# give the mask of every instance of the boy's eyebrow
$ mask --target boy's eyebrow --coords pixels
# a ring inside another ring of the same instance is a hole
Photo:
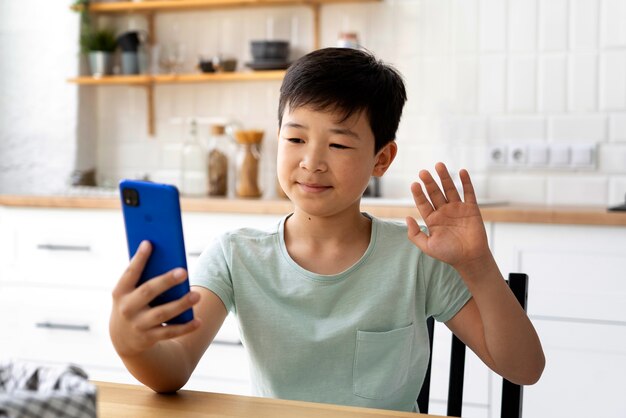
[[[360,138],[357,133],[349,129],[345,128],[331,128],[330,131],[337,134],[353,137],[355,139],[360,140]]]
[[[352,137],[359,140],[360,138],[357,133],[349,129],[345,128],[341,128],[337,127],[338,128],[332,128],[328,130],[333,133]],[[283,127],[288,127],[297,129],[301,129],[308,130],[308,126],[295,122],[286,122]]]

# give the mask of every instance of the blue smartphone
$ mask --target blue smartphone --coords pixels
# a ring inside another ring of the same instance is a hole
[[[144,181],[132,180],[124,180],[119,183],[129,255],[132,258],[143,240],[148,240],[152,245],[152,252],[137,284],[138,286],[155,277],[163,274],[175,268],[183,268],[187,271],[187,266],[178,190],[175,186]],[[190,291],[189,279],[169,289],[151,301],[150,306],[155,306],[179,299]],[[191,308],[179,315],[166,321],[166,324],[181,324],[193,320],[193,312]]]

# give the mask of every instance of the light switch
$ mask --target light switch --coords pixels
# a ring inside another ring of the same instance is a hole
[[[570,154],[571,150],[568,145],[560,144],[551,144],[549,150],[549,165],[552,167],[565,167],[569,166],[570,162]]]
[[[549,162],[549,147],[545,144],[531,144],[528,148],[528,164],[535,167],[547,166]]]
[[[595,166],[595,146],[588,144],[582,144],[580,145],[575,145],[571,147],[571,166],[576,167],[584,168],[585,167],[589,168]]]

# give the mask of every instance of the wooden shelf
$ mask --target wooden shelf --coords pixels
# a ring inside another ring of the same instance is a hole
[[[67,79],[68,82],[82,85],[147,85],[151,83],[151,76],[143,75],[125,75],[123,76],[103,76],[101,77],[85,76]]]
[[[271,70],[269,71],[251,71],[212,73],[169,74],[149,75],[122,75],[98,77],[84,76],[68,79],[68,82],[83,85],[128,85],[147,86],[155,84],[174,84],[215,82],[258,81],[282,80],[285,70]]]
[[[307,5],[312,6],[326,4],[341,3],[372,2],[381,0],[145,0],[141,1],[122,1],[107,3],[94,3],[89,6],[90,12],[97,13],[147,13],[165,11],[173,11],[218,8],[243,7],[281,6],[288,5]],[[78,11],[81,7],[75,7]]]

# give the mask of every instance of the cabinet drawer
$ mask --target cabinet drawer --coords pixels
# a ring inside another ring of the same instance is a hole
[[[102,290],[77,290],[1,285],[0,290],[0,304],[3,319],[0,323],[0,333],[9,338],[3,338],[2,349],[3,356],[44,362],[65,363],[71,362],[87,368],[91,365],[102,367],[124,368],[123,364],[115,352],[110,340],[108,330],[108,321],[111,303],[110,293]]]
[[[10,226],[7,232],[12,238],[14,245],[14,258],[8,262],[4,280],[58,285],[95,286],[111,289],[119,278],[128,262],[127,249],[124,236],[123,222],[121,214],[113,211],[102,211],[21,209],[11,213]]]
[[[544,372],[538,383],[524,388],[523,411],[523,418],[563,417],[574,418],[601,417],[606,418],[622,418],[626,416],[626,407],[623,402],[624,386],[624,376],[626,372],[626,326],[594,324],[584,324],[542,320],[533,322],[541,339],[546,358],[546,364]],[[495,405],[492,411],[500,411],[501,378],[493,382],[493,397]],[[494,413],[494,418],[500,415]]]
[[[626,227],[601,227],[517,224],[498,224],[495,228],[495,254],[499,265],[504,273],[517,271],[527,273],[529,277],[528,311],[531,316],[544,317],[617,321],[626,321],[626,276],[623,271],[626,257]]]

